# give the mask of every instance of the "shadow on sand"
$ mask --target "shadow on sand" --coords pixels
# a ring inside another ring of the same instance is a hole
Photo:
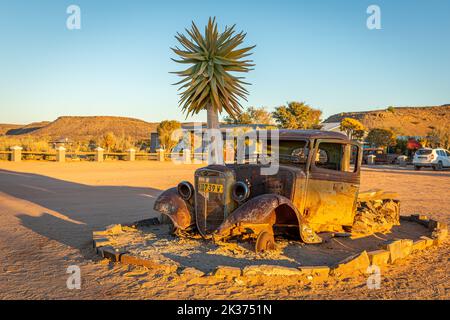
[[[20,221],[22,225],[41,235],[66,245],[83,251],[91,245],[92,231],[100,229],[110,224],[123,223],[128,223],[155,216],[155,212],[152,210],[154,202],[161,190],[149,188],[122,186],[91,186],[62,180],[36,174],[24,173],[5,170],[0,170],[0,191],[16,198],[25,200],[42,207],[42,213],[38,215],[31,215],[25,212],[25,207],[22,214],[20,210],[16,216]]]

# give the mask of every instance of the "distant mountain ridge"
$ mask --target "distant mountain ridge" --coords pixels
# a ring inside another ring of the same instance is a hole
[[[23,125],[15,124],[0,124],[0,136],[4,135],[11,130],[17,129],[23,127]]]
[[[450,104],[440,106],[420,107],[395,107],[382,110],[377,110],[357,112],[346,112],[333,115],[327,118],[323,123],[339,123],[345,118],[353,118],[359,120],[367,129],[378,128],[392,129],[397,135],[412,136],[425,136],[434,128],[450,124]]]
[[[112,132],[117,136],[129,136],[135,140],[144,139],[150,139],[150,132],[155,132],[158,123],[151,123],[137,119],[125,117],[103,116],[62,116],[51,122],[42,122],[30,124],[25,126],[12,128],[4,133],[8,136],[22,136],[27,135],[37,137],[47,137],[54,140],[67,138],[74,141],[87,141],[98,138],[107,132]]]

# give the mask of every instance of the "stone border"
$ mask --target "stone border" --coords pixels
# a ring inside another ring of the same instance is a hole
[[[128,226],[114,225],[108,227],[102,231],[93,231],[93,246],[100,256],[114,262],[118,262],[128,265],[140,266],[168,273],[177,272],[181,275],[189,275],[197,278],[210,276],[216,278],[229,279],[263,277],[286,277],[304,280],[311,282],[324,282],[328,277],[345,278],[360,274],[366,274],[367,268],[371,265],[376,265],[380,267],[395,263],[397,260],[405,258],[413,252],[424,250],[432,246],[438,246],[444,242],[448,234],[448,224],[431,219],[424,215],[414,214],[410,216],[400,216],[401,220],[418,223],[428,228],[432,233],[431,237],[421,236],[419,240],[403,239],[395,240],[388,243],[381,249],[368,252],[364,251],[340,261],[334,267],[324,266],[286,267],[274,265],[251,265],[243,268],[227,266],[218,266],[215,270],[208,274],[192,267],[185,267],[179,268],[175,262],[162,256],[155,256],[150,259],[132,255],[126,251],[112,247],[107,237],[124,231],[133,231],[140,222]]]

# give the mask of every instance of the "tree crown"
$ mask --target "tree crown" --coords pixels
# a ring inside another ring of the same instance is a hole
[[[311,107],[304,102],[289,102],[287,106],[283,106],[277,107],[273,113],[273,117],[276,121],[280,127],[288,129],[315,129],[319,127],[320,119],[322,111]]]
[[[178,33],[175,37],[183,48],[171,48],[181,59],[171,59],[178,63],[190,65],[186,70],[173,72],[184,79],[174,84],[180,86],[179,90],[181,90],[179,104],[188,116],[212,107],[220,113],[224,110],[233,118],[237,118],[242,108],[238,98],[247,99],[248,92],[244,85],[248,84],[239,77],[233,75],[234,72],[247,73],[254,65],[251,60],[243,59],[251,54],[250,51],[254,46],[238,48],[243,42],[246,34],[242,32],[235,33],[235,25],[225,28],[224,32],[219,32],[215,18],[209,18],[203,36],[193,21],[190,30],[186,29],[188,36]]]

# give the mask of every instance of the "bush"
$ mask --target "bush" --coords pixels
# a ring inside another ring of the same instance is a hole
[[[48,152],[51,148],[49,144],[49,140],[44,138],[24,137],[19,138],[15,137],[2,136],[0,139],[0,151],[9,151],[12,146],[18,146],[22,147],[24,151]]]

